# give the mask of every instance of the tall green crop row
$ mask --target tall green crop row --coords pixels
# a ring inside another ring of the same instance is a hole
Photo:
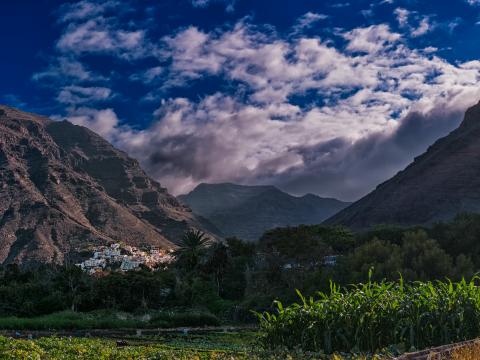
[[[404,283],[400,282],[370,282],[347,289],[341,289],[332,284],[330,293],[319,293],[317,299],[305,299],[300,295],[302,301],[284,308],[281,303],[277,301],[275,312],[258,314],[262,333],[262,341],[267,348],[285,347],[290,348],[300,348],[307,351],[323,351],[330,353],[335,351],[348,352],[368,351],[373,352],[392,345],[417,349],[475,338],[480,335],[480,288],[476,285],[480,280],[476,278],[469,282],[463,281],[456,283],[445,281]]]

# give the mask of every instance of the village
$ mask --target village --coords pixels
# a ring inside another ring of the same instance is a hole
[[[94,247],[92,257],[82,262],[77,264],[82,270],[92,275],[108,270],[113,271],[119,271],[123,272],[140,269],[143,266],[152,269],[168,266],[174,259],[172,251],[160,249],[153,247],[147,251],[131,246],[118,243],[114,243],[108,246],[102,246]]]

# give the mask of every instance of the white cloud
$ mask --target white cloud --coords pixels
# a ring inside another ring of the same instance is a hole
[[[400,28],[404,28],[408,30],[408,35],[414,37],[418,37],[424,35],[429,32],[433,30],[437,25],[432,21],[430,16],[421,16],[416,12],[410,12],[409,10],[402,8],[397,8],[394,12],[395,15]],[[413,22],[415,25],[410,24]]]
[[[230,80],[240,81],[248,85],[254,92],[252,100],[264,103],[284,101],[292,94],[302,94],[311,89],[328,89],[332,91],[346,87],[370,85],[372,78],[367,72],[375,70],[360,66],[334,48],[323,43],[317,38],[300,38],[291,43],[275,38],[269,38],[241,21],[231,30],[220,34],[216,33],[206,34],[193,27],[187,29],[165,40],[168,45],[168,53],[172,62],[166,84],[172,86],[181,86],[189,80],[195,79],[208,75],[222,76]],[[378,51],[389,42],[393,42],[399,39],[399,35],[388,32],[388,27],[382,25],[378,28],[374,27],[359,29],[345,35],[351,39],[348,50],[359,50]]]
[[[145,34],[143,30],[133,30],[133,31],[117,29],[111,26],[103,18],[96,18],[80,24],[70,24],[57,43],[57,47],[61,52],[73,54],[92,53],[116,54],[121,57],[128,58],[137,58],[145,56]]]
[[[310,12],[305,13],[305,14],[298,18],[296,23],[294,27],[293,26],[294,33],[300,33],[302,30],[307,29],[313,26],[316,22],[327,19],[329,17],[325,14],[321,14]]]
[[[414,38],[415,37],[421,36],[432,30],[432,23],[431,25],[430,20],[427,16],[420,21],[420,22],[417,28],[412,31],[411,34]]]
[[[50,84],[51,81],[65,83],[65,82],[88,81],[100,81],[105,79],[101,76],[93,73],[85,67],[85,65],[76,59],[63,56],[61,56],[55,60],[53,60],[45,70],[34,74],[31,79],[40,82],[45,81],[46,84]]]
[[[347,46],[347,50],[352,51],[356,51],[370,53],[375,53],[381,50],[384,50],[397,42],[401,38],[400,34],[392,33],[387,25],[383,24],[381,25],[374,25],[364,28],[358,28],[346,33],[344,36],[349,42]]]
[[[59,10],[60,15],[59,20],[60,22],[79,21],[87,19],[101,15],[106,11],[112,9],[118,8],[122,6],[121,2],[109,0],[111,1],[94,2],[87,0],[83,0],[81,1],[62,5]]]
[[[438,51],[438,48],[430,46],[427,47],[422,50],[426,53],[434,53]]]
[[[154,56],[155,50],[146,38],[146,31],[138,26],[134,21],[125,21],[130,10],[130,4],[111,0],[100,2],[88,0],[81,1],[62,5],[59,10],[59,22],[65,27],[63,33],[57,42],[56,46],[59,51],[72,57],[84,54],[108,54],[129,60],[141,58],[147,56]]]
[[[73,105],[88,103],[92,103],[106,100],[112,97],[112,92],[109,88],[101,87],[85,87],[72,85],[62,88],[57,97],[57,101],[64,104]]]
[[[214,3],[224,3],[225,5],[225,10],[228,12],[232,12],[235,10],[235,6],[236,0],[191,0],[192,5],[195,7],[203,8],[208,6]]]
[[[82,83],[93,74],[85,67],[71,66],[72,84],[63,84],[58,101],[75,106],[69,110],[69,120],[90,127],[139,160],[150,173],[175,193],[185,192],[200,182],[232,181],[246,183],[273,183],[295,192],[307,191],[353,199],[361,195],[405,165],[435,138],[451,130],[459,122],[461,112],[480,98],[480,63],[451,64],[435,55],[433,47],[419,50],[409,48],[402,35],[381,24],[344,31],[340,34],[346,41],[344,48],[334,48],[332,39],[307,36],[300,33],[280,35],[270,27],[253,26],[246,18],[231,27],[220,28],[207,32],[193,26],[181,29],[152,45],[147,38],[145,29],[120,27],[110,20],[95,18],[69,24],[58,44],[59,51],[79,60],[82,54],[109,54],[124,59],[144,57],[153,46],[161,62],[127,77],[157,87],[147,96],[153,101],[171,87],[190,87],[195,80],[215,77],[230,85],[234,91],[219,92],[196,99],[173,98],[160,102],[150,127],[140,130],[121,125],[113,109],[90,109],[90,102],[108,100],[113,94],[108,87]],[[405,26],[413,24],[418,36],[431,29],[406,17]],[[298,24],[321,20],[314,14],[299,19]]]
[[[458,17],[448,22],[446,25],[450,33],[452,33],[456,30],[455,29],[462,23],[463,19]]]
[[[350,6],[352,4],[349,2],[342,2],[344,3],[339,2],[335,2],[330,5],[333,8],[345,8]]]
[[[160,66],[156,66],[140,73],[132,74],[129,78],[133,81],[140,81],[149,84],[161,79],[161,76],[164,72],[164,68]]]
[[[408,24],[409,17],[410,13],[411,12],[406,9],[402,8],[397,8],[396,10],[395,8],[394,14],[396,15],[397,21],[400,27],[406,27]]]
[[[306,175],[324,185],[338,196],[348,187],[347,195],[350,199],[360,195],[377,182],[382,181],[424,149],[432,139],[452,129],[459,121],[461,112],[477,100],[480,94],[477,84],[480,76],[480,67],[476,62],[455,66],[435,56],[425,55],[427,51],[410,49],[403,43],[400,34],[392,33],[386,24],[356,29],[343,34],[349,41],[343,53],[316,38],[302,38],[289,42],[276,36],[268,36],[241,21],[233,29],[222,32],[205,33],[195,28],[188,28],[166,40],[171,61],[167,79],[185,76],[194,79],[206,76],[218,76],[245,84],[252,93],[247,101],[220,93],[204,98],[198,102],[185,99],[173,99],[163,103],[156,113],[157,120],[150,128],[124,138],[120,146],[140,159],[150,172],[176,193],[183,192],[202,181],[274,182],[293,191],[308,183],[311,191],[322,191],[306,179]],[[319,97],[328,99],[325,105],[306,108],[291,104],[288,96],[301,94],[308,90],[316,90]],[[405,144],[408,132],[419,144],[400,146],[394,144],[401,139]],[[348,173],[354,180],[340,188],[334,184]],[[352,155],[361,145],[363,153],[370,151],[362,161]],[[443,120],[433,126],[438,109],[442,109]],[[383,146],[390,163],[379,161]],[[413,112],[424,114],[419,117],[407,117],[405,121],[399,120]],[[327,184],[318,178],[321,174],[332,181]],[[376,144],[370,150],[365,144]]]
[[[74,124],[87,127],[109,140],[113,141],[115,140],[114,136],[119,130],[119,120],[113,109],[109,109],[97,110],[89,108],[82,108],[72,109],[69,112],[68,120]]]

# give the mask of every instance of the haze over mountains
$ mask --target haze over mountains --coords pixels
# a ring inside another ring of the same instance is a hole
[[[419,224],[427,225],[438,221],[447,220],[462,212],[480,213],[480,103],[467,110],[462,125],[447,136],[437,141],[422,155],[418,157],[405,169],[389,180],[381,184],[372,192],[339,213],[327,220],[325,224],[342,224],[357,229],[367,228],[373,225],[382,224],[414,225]]]
[[[349,203],[329,198],[323,198],[310,194],[300,197],[290,195],[273,186],[245,186],[227,183],[219,184],[201,184],[188,194],[179,196],[179,200],[190,206],[196,214],[206,218],[222,231],[223,235],[227,237],[234,236],[247,240],[256,240],[267,230],[277,227],[292,226],[303,224],[318,224],[330,216],[349,205]]]
[[[88,245],[122,241],[131,245],[152,245],[170,249],[178,243],[184,231],[191,227],[206,230],[215,230],[207,221],[197,218],[188,207],[182,205],[158,183],[147,176],[137,162],[88,129],[64,121],[56,122],[43,117],[0,106],[0,262],[50,262],[63,263],[66,254],[74,256]]]

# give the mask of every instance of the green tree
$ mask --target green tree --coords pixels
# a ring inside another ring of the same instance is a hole
[[[228,249],[223,242],[217,242],[212,245],[209,249],[209,255],[205,264],[204,269],[206,272],[213,275],[214,280],[216,287],[218,297],[221,295],[223,286],[223,281],[229,262]]]
[[[199,263],[201,257],[204,253],[206,245],[210,239],[208,237],[206,234],[198,230],[189,230],[183,235],[181,246],[176,250],[175,254],[177,258],[177,263],[188,273],[194,271],[197,267]]]
[[[67,265],[59,269],[56,280],[56,285],[65,295],[69,304],[71,311],[76,311],[78,305],[81,301],[81,295],[84,289],[88,287],[88,283],[90,279],[78,266],[72,265]]]
[[[399,246],[377,238],[373,238],[372,240],[358,247],[349,255],[345,259],[344,263],[337,265],[342,268],[336,271],[346,272],[350,274],[350,279],[346,278],[343,280],[348,283],[355,283],[367,281],[369,270],[373,268],[373,279],[378,280],[396,278],[402,269],[402,260],[400,248]]]
[[[405,232],[401,249],[402,263],[402,273],[406,279],[413,280],[424,280],[441,279],[445,277],[451,277],[453,274],[453,262],[451,257],[441,248],[436,240],[430,238],[425,230],[418,230],[416,231],[409,231]]]

